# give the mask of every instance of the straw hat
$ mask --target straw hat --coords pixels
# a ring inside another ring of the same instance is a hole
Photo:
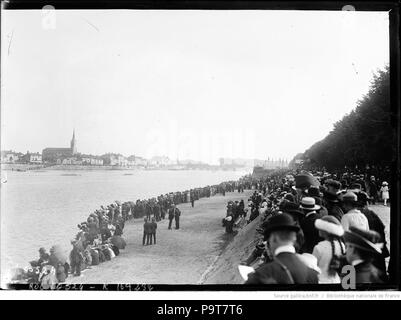
[[[316,201],[314,198],[310,197],[304,197],[303,199],[302,197],[300,208],[304,210],[314,211],[315,210],[319,210],[321,207],[318,205],[316,205]]]

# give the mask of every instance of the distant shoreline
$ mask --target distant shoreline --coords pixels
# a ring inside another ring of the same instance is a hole
[[[175,167],[131,167],[109,166],[105,165],[101,166],[89,165],[54,165],[32,164],[1,164],[1,170],[8,171],[30,171],[69,170],[85,171],[102,170],[106,170],[133,171],[144,170],[148,171],[153,170],[166,170],[175,171],[196,170],[219,171],[246,171],[248,168],[235,168],[207,167],[201,167],[197,168],[189,167],[183,167],[179,168]]]

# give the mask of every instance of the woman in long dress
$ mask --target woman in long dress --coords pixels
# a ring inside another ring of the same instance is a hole
[[[384,204],[384,206],[387,206],[387,201],[389,198],[389,189],[388,184],[385,180],[382,184],[382,186],[380,190],[381,194]]]

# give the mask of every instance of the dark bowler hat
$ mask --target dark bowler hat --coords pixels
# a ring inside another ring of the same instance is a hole
[[[340,182],[332,179],[328,179],[325,183],[327,186],[331,186],[337,189],[341,189],[342,186]]]
[[[284,200],[285,199],[293,203],[295,203],[295,199],[294,195],[290,194],[292,193],[288,193],[284,196]]]
[[[300,206],[297,204],[293,202],[289,202],[289,201],[285,203],[285,204],[282,208],[283,212],[288,213],[293,211],[297,211],[301,214],[300,215],[304,216],[304,214],[302,210],[300,210]]]
[[[344,241],[351,244],[361,250],[369,252],[375,254],[381,254],[382,252],[383,243],[379,243],[380,241],[380,234],[375,231],[371,230],[364,230],[354,227],[350,227],[350,229],[344,233]]]
[[[287,209],[283,212],[286,213],[292,216],[293,217],[298,219],[301,220],[305,215],[303,211],[297,208],[298,209]]]
[[[369,202],[367,201],[371,199],[370,198],[366,192],[360,191],[362,192],[360,192],[356,194],[357,196],[357,201],[360,206],[364,206]]]
[[[311,197],[320,197],[320,193],[319,188],[315,186],[311,186],[308,190],[308,195]]]
[[[363,189],[362,188],[361,184],[357,183],[353,183],[352,185],[351,183],[350,189],[349,187],[350,191],[357,193],[355,192],[359,192]]]
[[[314,186],[320,186],[320,182],[312,175],[307,173],[303,173],[296,176],[295,177],[295,182],[296,188],[308,188],[313,185]]]
[[[328,201],[326,202],[336,203],[340,202],[337,194],[334,194],[330,192],[325,192],[324,195],[324,200]]]
[[[295,222],[291,216],[291,215],[284,213],[283,213],[272,217],[264,223],[262,227],[264,228],[264,239],[267,240],[271,233],[275,231],[291,231],[298,232],[300,228],[295,224]]]
[[[347,191],[342,197],[342,201],[345,203],[357,204],[357,196],[354,192],[350,191]]]

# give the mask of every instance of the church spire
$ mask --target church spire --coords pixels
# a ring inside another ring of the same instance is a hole
[[[73,130],[73,134],[72,139],[70,144],[71,150],[71,152],[73,155],[77,153],[76,143],[75,134],[75,127]]]

